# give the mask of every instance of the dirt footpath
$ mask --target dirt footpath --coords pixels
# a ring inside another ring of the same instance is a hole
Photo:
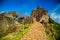
[[[47,40],[46,33],[45,35],[45,30],[42,24],[38,22],[34,22],[31,28],[28,33],[21,38],[21,40]]]

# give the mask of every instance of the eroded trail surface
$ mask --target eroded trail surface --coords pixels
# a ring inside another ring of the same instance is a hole
[[[42,24],[38,22],[34,22],[31,28],[28,33],[21,38],[21,40],[47,40],[46,33],[45,35],[45,30]]]

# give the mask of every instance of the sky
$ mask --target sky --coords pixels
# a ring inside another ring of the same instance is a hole
[[[29,15],[32,13],[32,9],[33,11],[36,7],[37,9],[37,6],[39,6],[45,9],[46,10],[48,10],[48,15],[52,17],[51,18],[58,22],[60,22],[60,1],[58,0],[0,0],[0,13],[5,11],[8,12],[13,11],[17,11],[19,15],[20,14]]]

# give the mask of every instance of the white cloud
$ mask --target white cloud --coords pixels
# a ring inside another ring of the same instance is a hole
[[[0,13],[4,13],[6,11],[1,11]]]
[[[60,21],[60,16],[58,16],[58,17]]]
[[[60,16],[59,17],[60,19]]]
[[[60,4],[58,4],[52,11],[50,17],[51,15],[51,18],[60,23],[60,14],[59,16],[60,12]]]
[[[51,13],[51,17],[54,19],[58,18],[57,17],[55,12],[53,13]]]
[[[52,13],[50,14],[52,15],[50,15],[52,19],[57,20],[59,21],[56,21],[60,23],[60,15],[55,15],[58,13],[54,12]]]

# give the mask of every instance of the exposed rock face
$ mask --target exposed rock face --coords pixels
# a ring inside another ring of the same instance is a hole
[[[48,15],[48,11],[43,9],[44,8],[40,8],[38,5],[37,9],[33,10],[31,15],[34,20],[35,17],[36,21],[43,23],[48,23],[48,19],[49,19]]]
[[[7,25],[7,21],[1,14],[0,17],[0,38],[4,32],[8,29]]]
[[[18,15],[16,11],[13,11],[9,12],[9,15],[11,15],[16,18],[18,17]]]
[[[19,23],[15,20],[14,21],[13,15],[8,14],[10,13],[3,12],[5,13],[1,13],[0,16],[0,37],[4,36],[13,31],[17,31],[13,29],[17,29],[16,25]]]
[[[18,19],[20,23],[25,24],[32,23],[33,22],[32,17],[26,16],[25,17],[21,17]]]
[[[5,12],[1,13],[0,15],[2,16],[6,16],[11,18],[14,19],[18,17],[18,15],[16,11],[12,11],[7,13]]]

